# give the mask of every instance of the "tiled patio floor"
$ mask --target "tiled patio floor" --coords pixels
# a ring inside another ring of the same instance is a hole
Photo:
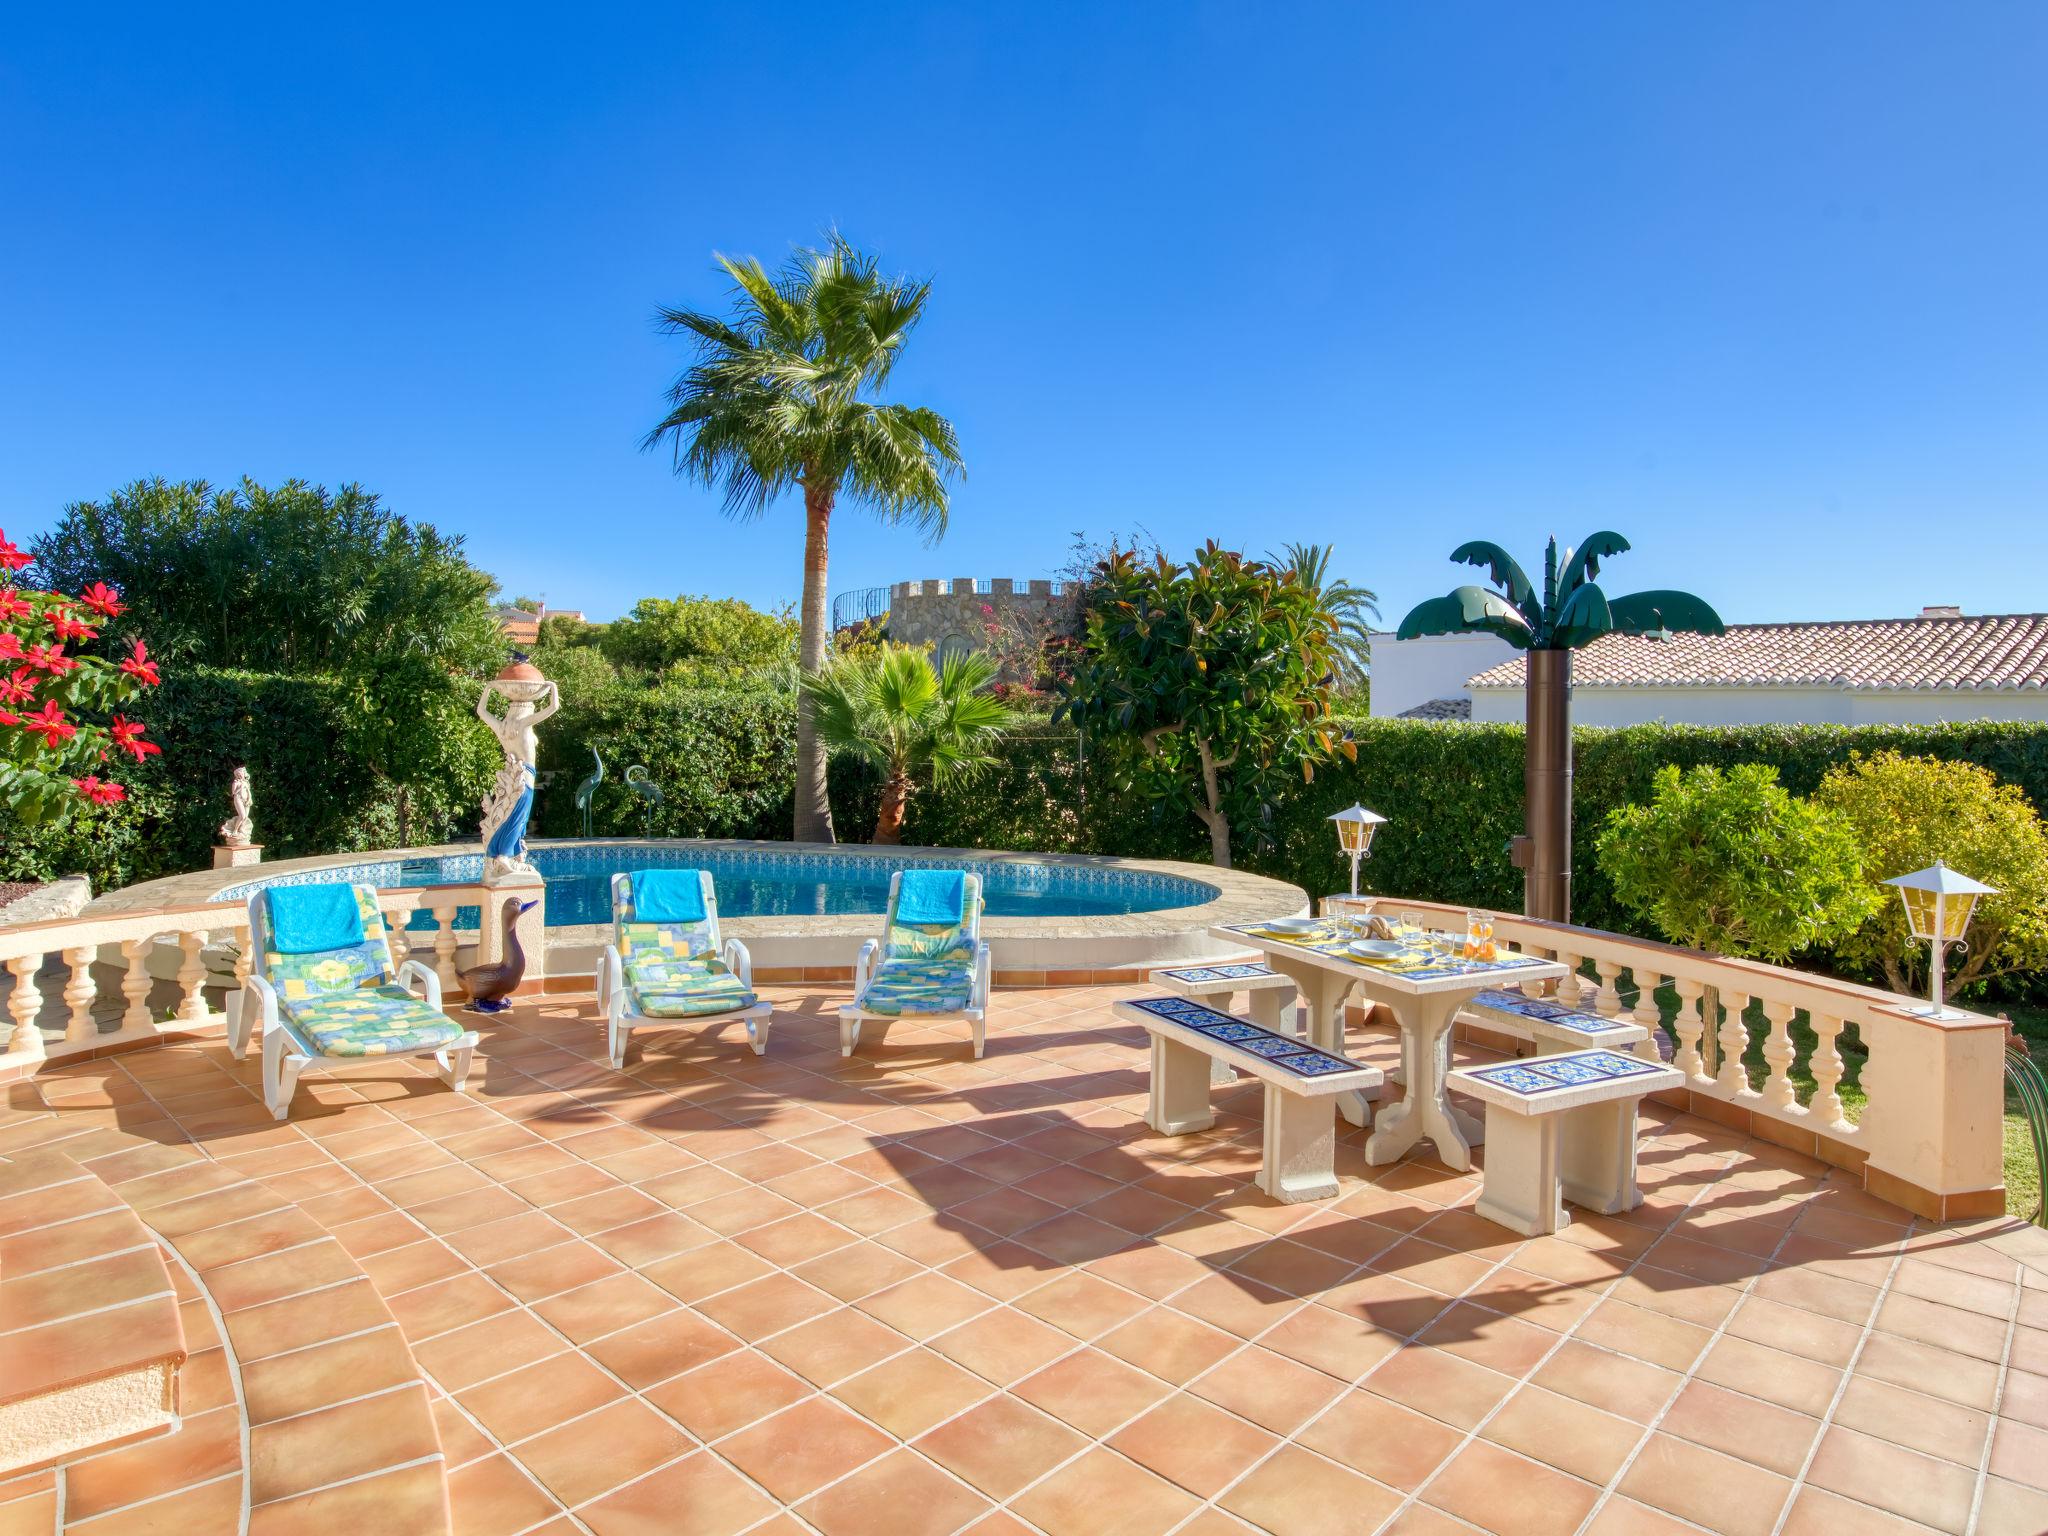
[[[1170,1141],[1145,1129],[1142,1037],[1111,1018],[1112,988],[998,993],[982,1063],[953,1026],[897,1031],[842,1062],[829,988],[781,988],[767,1057],[681,1029],[639,1035],[627,1074],[605,1067],[587,999],[532,1004],[492,1025],[466,1098],[401,1062],[304,1079],[290,1123],[274,1126],[252,1096],[256,1073],[216,1044],[179,1046],[73,1067],[12,1088],[0,1152],[61,1137],[79,1158],[181,1141],[298,1205],[355,1257],[412,1345],[440,1430],[455,1530],[465,1536],[798,1531],[1142,1536],[1146,1533],[1576,1532],[2039,1532],[2048,1528],[2048,1236],[2010,1221],[1930,1230],[1818,1164],[1653,1106],[1645,1117],[1644,1206],[1626,1219],[1582,1218],[1561,1237],[1524,1241],[1471,1214],[1477,1181],[1420,1161],[1368,1170],[1354,1132],[1341,1146],[1338,1200],[1282,1207],[1251,1187],[1260,1133],[1256,1087],[1221,1090],[1215,1131]],[[0,1535],[48,1529],[47,1480],[0,1487]],[[79,1532],[173,1529],[101,1501]],[[1388,1061],[1391,1037],[1359,1032],[1353,1054]],[[131,1493],[155,1499],[179,1486],[175,1469]]]

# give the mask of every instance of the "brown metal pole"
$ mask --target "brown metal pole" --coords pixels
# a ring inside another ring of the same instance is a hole
[[[1559,922],[1571,921],[1572,755],[1570,723],[1571,651],[1562,649],[1537,649],[1527,653],[1527,716],[1525,768],[1526,825],[1531,842],[1525,881],[1525,911],[1530,917]]]

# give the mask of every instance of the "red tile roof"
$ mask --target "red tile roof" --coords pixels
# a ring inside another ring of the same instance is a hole
[[[1665,641],[1617,635],[1604,636],[1576,653],[1572,669],[1574,686],[1622,688],[1758,687],[1899,691],[2048,689],[2048,613],[2018,615],[1887,619],[1862,621],[1732,625],[1723,637],[1680,633]],[[1474,689],[1521,688],[1525,681],[1524,659],[1517,657],[1476,674],[1467,685]]]

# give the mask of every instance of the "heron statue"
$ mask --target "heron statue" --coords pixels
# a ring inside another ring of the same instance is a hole
[[[652,837],[652,821],[655,808],[662,804],[663,796],[660,786],[654,782],[645,766],[636,764],[627,768],[624,781],[628,789],[641,799],[643,807],[643,836]]]
[[[595,765],[594,771],[580,782],[574,796],[574,801],[580,817],[581,835],[585,838],[593,837],[593,803],[595,792],[605,779],[605,771],[601,757],[593,747],[592,752]]]

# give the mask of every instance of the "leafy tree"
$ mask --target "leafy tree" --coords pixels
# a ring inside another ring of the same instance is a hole
[[[873,842],[898,844],[908,803],[921,779],[943,789],[993,764],[996,742],[1012,723],[1012,713],[990,692],[999,673],[995,660],[980,653],[951,653],[935,668],[923,649],[887,643],[845,655],[801,682],[804,695],[813,701],[818,730],[827,744],[874,764],[884,776]]]
[[[2048,965],[2048,829],[2026,795],[1979,765],[1885,751],[1835,767],[1826,774],[1814,798],[1845,818],[1864,851],[1864,869],[1876,881],[1928,867],[1938,858],[1999,890],[1976,904],[1965,949],[1949,952],[1956,961],[1949,982],[1955,989],[2009,975],[2037,974]],[[1902,904],[1893,890],[1879,886],[1875,917],[1835,944],[1835,955],[1863,974],[1882,973],[1894,991],[1917,993],[1924,990],[1929,948],[1910,938]]]
[[[74,503],[33,549],[38,568],[52,583],[69,588],[104,579],[124,593],[130,608],[108,631],[118,641],[145,634],[153,651],[176,662],[284,673],[338,673],[371,659],[408,651],[424,654],[451,671],[480,676],[496,669],[506,652],[491,603],[495,582],[463,557],[461,540],[385,511],[377,496],[351,483],[334,492],[294,479],[270,490],[247,478],[232,489],[158,479],[136,482],[99,502]]]
[[[679,663],[701,661],[741,668],[771,664],[790,658],[795,648],[798,627],[787,612],[767,614],[738,599],[680,596],[675,599],[645,598],[626,616],[604,627],[596,641],[613,666],[663,673]]]
[[[1797,951],[1853,933],[1870,914],[1876,901],[1863,875],[1862,846],[1850,821],[1835,810],[1789,795],[1771,766],[1746,762],[1727,768],[1666,766],[1657,772],[1652,801],[1613,810],[1596,841],[1597,856],[1621,903],[1646,918],[1671,941],[1704,951],[1783,962]]]
[[[1571,909],[1572,751],[1570,724],[1571,652],[1611,633],[1661,639],[1677,632],[1723,634],[1726,628],[1712,606],[1692,594],[1671,590],[1648,591],[1610,599],[1596,583],[1601,561],[1631,548],[1620,534],[1603,531],[1590,536],[1576,551],[1560,551],[1554,538],[1547,543],[1541,592],[1503,548],[1487,541],[1471,541],[1452,551],[1451,561],[1486,569],[1499,592],[1468,584],[1413,608],[1398,627],[1398,640],[1443,633],[1488,632],[1527,652],[1525,796],[1526,837],[1516,843],[1517,865],[1525,869],[1525,910],[1533,917],[1568,923]]]
[[[1275,557],[1273,564],[1288,570],[1313,591],[1336,621],[1337,641],[1333,652],[1338,685],[1349,693],[1366,687],[1370,660],[1370,621],[1380,618],[1376,593],[1330,574],[1334,550],[1329,545],[1289,543],[1282,557]]]
[[[1328,697],[1340,641],[1340,619],[1296,570],[1245,558],[1210,542],[1184,567],[1162,555],[1143,565],[1124,550],[1113,553],[1092,576],[1080,658],[1054,714],[1133,746],[1130,781],[1145,796],[1184,803],[1209,831],[1213,861],[1221,868],[1231,865],[1233,831],[1258,825],[1289,773],[1312,781],[1315,764],[1338,752],[1355,757],[1353,745],[1331,725]]]
[[[798,252],[774,278],[755,259],[717,259],[737,291],[731,320],[683,308],[658,311],[663,331],[693,338],[699,356],[669,390],[670,410],[645,438],[645,446],[670,445],[676,474],[722,489],[728,516],[758,518],[785,490],[800,488],[806,511],[799,659],[802,672],[815,673],[824,665],[829,634],[827,576],[830,519],[842,493],[888,522],[908,520],[935,539],[943,534],[949,509],[948,480],[962,468],[954,427],[935,411],[876,400],[925,307],[930,284],[881,277],[876,264],[835,235],[824,249]],[[795,836],[802,841],[829,841],[832,836],[825,747],[817,729],[813,696],[799,696]]]
[[[563,650],[571,648],[591,649],[600,645],[608,626],[591,623],[568,614],[552,614],[543,617],[538,628],[537,645]]]

